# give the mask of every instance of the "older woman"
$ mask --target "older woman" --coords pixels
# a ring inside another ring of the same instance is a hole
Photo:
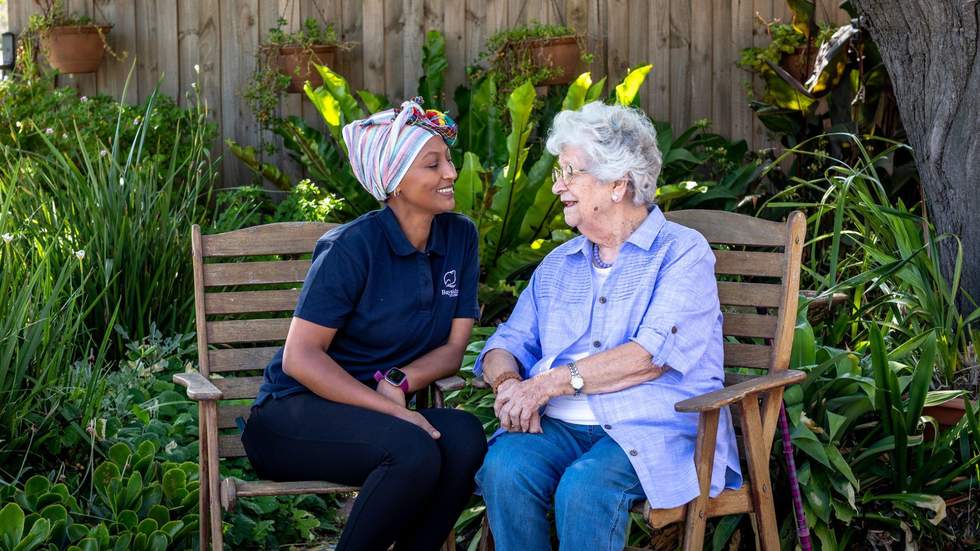
[[[494,408],[504,431],[494,439],[477,479],[486,501],[488,517],[499,550],[535,550],[551,548],[547,515],[553,504],[561,549],[603,550],[624,548],[630,505],[646,496],[655,509],[682,505],[699,495],[694,459],[697,414],[676,413],[675,402],[723,387],[722,319],[714,274],[714,256],[705,239],[694,230],[666,221],[654,200],[661,161],[652,124],[640,111],[592,102],[577,112],[563,112],[555,118],[546,146],[558,159],[552,190],[563,202],[565,221],[583,234],[553,250],[537,268],[508,321],[489,339],[475,369],[496,392]],[[741,476],[730,415],[722,412],[711,485],[711,496],[741,485]]]
[[[440,112],[423,110],[416,100],[347,125],[342,132],[354,173],[365,189],[386,206],[326,233],[318,242],[283,348],[268,365],[242,439],[248,458],[260,476],[279,481],[320,480],[362,486],[336,549],[386,550],[395,542],[395,549],[422,550],[439,548],[474,490],[473,478],[487,448],[482,426],[473,415],[454,409],[407,409],[409,395],[458,370],[478,310],[478,240],[474,224],[451,210],[455,207],[453,188],[457,174],[448,152],[457,132],[453,121]]]

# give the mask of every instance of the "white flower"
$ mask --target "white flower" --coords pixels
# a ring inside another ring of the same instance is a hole
[[[63,139],[68,139],[68,135],[67,133],[63,133],[62,136]]]
[[[141,122],[141,117],[136,117],[133,122],[134,126],[138,126]]]
[[[119,181],[119,185],[122,186],[124,186],[124,178],[122,177],[120,177]]]
[[[83,250],[76,250],[74,254],[80,261],[85,259],[85,251]]]
[[[22,129],[24,125],[24,123],[23,122],[18,120],[18,121],[15,122],[15,126],[19,129]]]
[[[103,149],[99,152],[100,157],[105,157],[109,153],[107,150]]]
[[[87,96],[82,95],[80,99],[81,102],[87,102],[88,100]]]
[[[13,235],[9,233],[5,233],[1,236],[5,243],[10,243],[13,239]]]
[[[191,85],[192,88],[196,90],[198,85],[196,82],[192,82]]]
[[[53,128],[49,127],[45,129],[45,133],[48,135],[52,135],[54,132]]]
[[[199,64],[195,64],[194,67],[195,72],[199,74],[200,72],[200,66]]]

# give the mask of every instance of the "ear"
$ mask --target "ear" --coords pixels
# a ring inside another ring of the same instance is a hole
[[[612,195],[620,198],[624,198],[631,189],[629,177],[624,177],[619,179],[612,182]]]

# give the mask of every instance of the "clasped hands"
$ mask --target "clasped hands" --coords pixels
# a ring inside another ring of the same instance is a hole
[[[494,411],[504,429],[511,432],[541,433],[540,409],[548,402],[549,397],[544,390],[540,380],[535,378],[524,380],[509,379],[499,385],[494,404]]]

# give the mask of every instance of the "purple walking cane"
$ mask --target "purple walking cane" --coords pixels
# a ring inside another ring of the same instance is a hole
[[[797,531],[802,551],[812,551],[812,546],[808,526],[802,502],[792,446],[787,415],[784,402],[780,406],[779,423],[782,436],[783,451],[785,456],[793,504],[796,517]]]

